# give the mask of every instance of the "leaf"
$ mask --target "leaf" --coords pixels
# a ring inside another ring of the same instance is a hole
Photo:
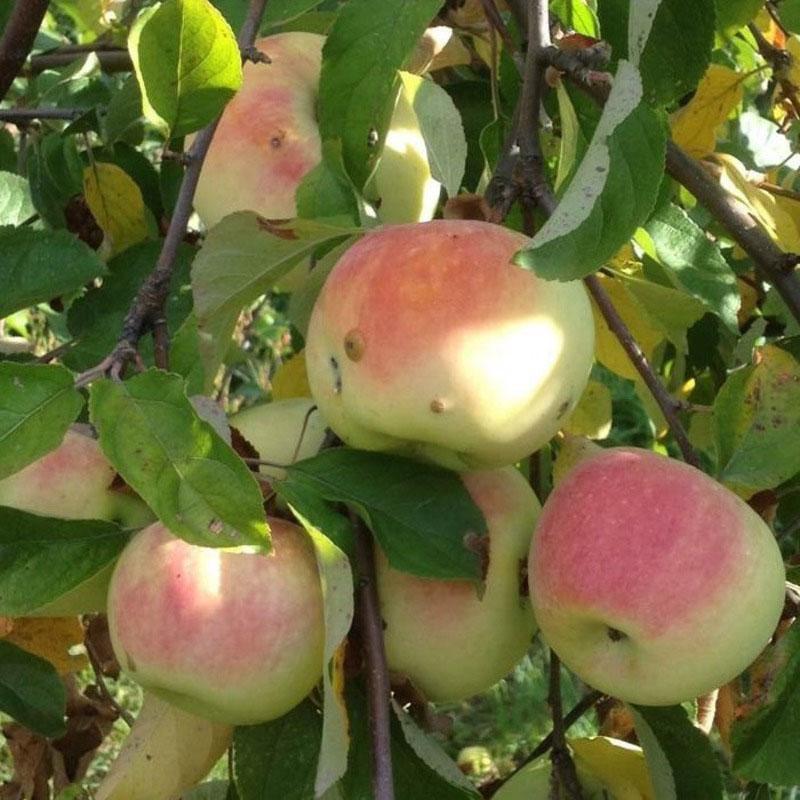
[[[0,479],[15,473],[57,447],[69,426],[77,417],[83,406],[83,399],[74,386],[72,374],[66,368],[56,365],[18,364],[3,361],[0,365]]]
[[[104,380],[91,385],[90,416],[98,432],[102,450],[127,483],[141,496],[170,530],[190,543],[216,547],[247,544],[269,546],[269,540],[259,487],[252,473],[235,453],[195,411],[185,394],[182,378],[152,369],[121,383]]]
[[[285,225],[267,221],[252,212],[233,213],[211,229],[192,267],[192,286],[204,365],[209,376],[214,376],[229,344],[236,322],[243,307],[270,289],[300,261],[311,255],[321,243],[356,233],[357,229],[340,228],[312,220],[297,220]]]
[[[628,57],[641,72],[645,98],[651,103],[666,105],[695,88],[709,63],[714,40],[714,0],[638,0],[630,4],[628,38]]]
[[[0,298],[0,319],[13,312],[78,290],[86,283],[105,272],[105,266],[96,253],[81,241],[65,231],[34,230],[26,227],[18,228],[2,227],[0,231],[0,284],[3,288]]]
[[[286,800],[315,800],[314,784],[317,758],[322,738],[322,716],[310,700],[305,700],[287,714],[274,721],[256,725],[237,727],[234,733],[232,772],[239,800],[266,800],[271,797]]]
[[[64,210],[68,200],[82,191],[83,164],[78,153],[74,137],[51,134],[36,140],[28,153],[27,169],[31,195],[35,209],[46,223],[53,227],[60,228],[65,227]]]
[[[719,478],[727,484],[752,493],[759,490],[776,487],[800,471],[800,364],[791,353],[774,345],[766,345],[757,352],[757,365],[732,373],[716,397],[713,413],[715,436],[719,461]]]
[[[311,489],[326,501],[348,503],[361,515],[372,529],[393,567],[423,577],[479,579],[480,575],[478,556],[465,547],[466,536],[486,536],[486,522],[456,474],[444,469],[400,457],[336,447],[290,467],[287,471],[287,483]]]
[[[733,762],[734,772],[740,777],[765,783],[787,786],[800,784],[800,739],[797,735],[797,720],[800,715],[800,625],[794,623],[787,633],[776,645],[782,665],[770,686],[766,702],[752,715],[734,724],[732,732]]]
[[[315,7],[321,4],[322,0],[270,0],[265,9],[262,28],[272,28],[295,19]]]
[[[717,244],[711,241],[700,227],[677,205],[669,203],[659,207],[646,223],[645,228],[653,243],[655,257],[661,265],[667,268],[669,276],[681,287],[694,297],[703,302],[709,310],[717,315],[731,332],[738,333],[738,322],[737,315],[741,302],[735,276],[722,255]]]
[[[142,104],[142,95],[135,75],[130,75],[121,86],[112,96],[103,119],[103,137],[106,144],[112,145],[119,140],[136,144],[141,143],[144,133],[144,124],[145,119]]]
[[[719,31],[730,33],[743,26],[755,18],[758,12],[763,6],[763,0],[715,0],[717,22],[716,26]],[[781,15],[783,16],[784,10],[781,6]]]
[[[21,176],[8,172],[0,172],[0,225],[20,225],[36,213],[30,194],[30,186],[28,181]]]
[[[84,630],[77,617],[61,617],[22,618],[13,620],[13,628],[2,640],[16,645],[27,652],[46,660],[55,668],[59,675],[65,675],[71,672],[76,672],[90,665],[84,653],[70,654],[70,649],[83,644],[84,638]]]
[[[148,230],[145,218],[145,207],[141,190],[129,175],[115,164],[96,162],[84,169],[84,193],[89,209],[108,240],[111,256],[116,255],[146,238],[148,234]]]
[[[595,13],[586,0],[550,0],[550,10],[568,29],[580,34],[594,38],[600,38],[599,24]]]
[[[673,115],[671,121],[671,131],[674,142],[694,158],[703,158],[714,151],[716,144],[716,134],[719,127],[742,101],[743,91],[742,83],[744,76],[725,66],[718,64],[711,64],[700,82],[696,92],[690,101]]]
[[[351,0],[341,8],[325,43],[320,81],[318,115],[322,139],[341,140],[344,163],[357,188],[362,187],[372,173],[381,150],[396,94],[396,71],[400,69],[429,23],[436,15],[441,5],[440,0],[387,0],[378,4],[370,0]]]
[[[337,674],[344,668],[337,656],[351,627],[354,613],[354,597],[353,576],[348,557],[324,534],[294,509],[291,509],[313,540],[322,585],[325,613],[325,636],[323,682],[324,710],[321,742],[314,788],[316,797],[320,797],[346,773],[349,742],[349,734],[347,710],[337,685],[344,677]]]
[[[610,390],[603,384],[592,380],[588,384],[576,407],[563,426],[563,431],[574,436],[583,436],[593,439],[605,439],[610,432],[612,423],[612,399]]]
[[[242,84],[242,70],[240,52],[233,32],[222,14],[207,0],[165,0],[159,7],[145,10],[139,17],[131,30],[128,45],[141,92],[144,113],[148,120],[166,135],[178,137],[198,130],[215,119]]]
[[[556,210],[534,237],[530,247],[515,255],[515,263],[532,270],[545,279],[570,280],[588,276],[615,254],[645,220],[654,204],[663,173],[665,133],[659,118],[642,103],[642,85],[636,69],[626,62],[620,62],[612,90],[588,150]]]
[[[452,100],[445,90],[433,81],[401,70],[399,74],[403,85],[402,89],[412,101],[414,114],[417,118],[426,149],[432,177],[444,185],[449,197],[453,197],[459,193],[464,175],[467,152],[467,144],[460,115]]]
[[[716,758],[707,737],[690,722],[685,711],[679,706],[655,707],[631,706],[637,733],[645,754],[656,796],[662,800],[723,800],[722,781]]]
[[[310,398],[311,394],[306,371],[305,353],[301,351],[288,360],[280,365],[271,380],[273,401],[296,398]]]
[[[65,732],[64,718],[66,707],[66,694],[65,689],[55,669],[48,661],[28,653],[11,643],[0,640],[0,709],[29,729],[48,737],[57,737]]]
[[[588,143],[583,136],[575,110],[565,85],[563,81],[558,81],[556,88],[561,128],[560,147],[557,172],[554,185],[556,191],[570,179],[580,160],[588,147]]]
[[[339,142],[324,142],[322,148],[322,160],[304,175],[295,193],[297,216],[306,219],[331,220],[335,218],[346,224],[357,224],[360,216],[359,201],[341,159],[341,150]]]
[[[0,613],[10,616],[23,616],[38,610],[92,579],[114,562],[128,541],[128,533],[112,522],[54,519],[0,506]]]

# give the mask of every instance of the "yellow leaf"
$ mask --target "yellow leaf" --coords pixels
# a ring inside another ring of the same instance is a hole
[[[800,248],[800,203],[785,197],[780,197],[754,184],[748,177],[748,173],[744,165],[736,158],[727,154],[714,154],[714,160],[721,166],[720,185],[747,207],[751,214],[757,218],[780,247],[787,252],[797,252]]]
[[[86,201],[98,225],[103,231],[110,245],[110,256],[115,255],[146,238],[148,233],[145,215],[145,206],[141,191],[131,177],[115,164],[96,162],[84,169],[83,184]]]
[[[31,653],[49,661],[61,675],[82,669],[89,663],[85,655],[70,655],[69,649],[83,642],[84,634],[77,617],[38,617],[36,618],[14,618],[12,630],[4,638],[8,641]]]
[[[600,275],[599,280],[623,320],[632,333],[647,358],[652,359],[654,350],[664,337],[661,331],[651,323],[644,310],[622,281]],[[596,358],[605,366],[620,376],[636,380],[638,373],[615,335],[608,327],[602,315],[594,302],[592,304],[595,322],[596,342]]]
[[[578,436],[584,436],[590,439],[604,439],[609,435],[612,423],[612,400],[610,391],[605,385],[595,381],[590,380],[578,404],[563,427],[563,432]]]
[[[289,360],[281,364],[271,381],[273,401],[284,400],[296,398],[310,398],[311,394],[306,371],[305,354],[301,351]]]
[[[786,75],[789,82],[794,86],[800,85],[800,35],[794,34],[786,38],[785,49],[791,57],[791,64]]]
[[[716,64],[711,64],[701,81],[695,94],[688,104],[674,114],[671,121],[672,137],[676,143],[694,157],[702,158],[714,151],[716,142],[716,130],[742,101],[742,81],[744,76],[727,67]]]
[[[643,752],[640,748],[618,739],[597,736],[592,738],[570,739],[569,743],[575,755],[576,763],[602,782],[614,797],[642,800],[654,800],[655,796]]]

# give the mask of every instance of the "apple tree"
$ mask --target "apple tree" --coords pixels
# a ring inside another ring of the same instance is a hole
[[[800,775],[800,379],[800,1],[784,0],[6,0],[0,7],[0,685],[2,797],[36,800],[279,800],[598,798],[680,800],[795,797]]]

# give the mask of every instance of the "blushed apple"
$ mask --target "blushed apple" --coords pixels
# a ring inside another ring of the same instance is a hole
[[[489,688],[509,672],[524,657],[536,630],[528,596],[525,566],[532,532],[540,510],[540,503],[524,478],[513,466],[502,469],[469,473],[460,476],[471,496],[486,518],[489,536],[488,564],[483,595],[479,596],[478,587],[470,581],[424,579],[391,568],[382,552],[377,552],[377,586],[385,628],[385,646],[390,669],[406,676],[432,701],[444,702],[463,699]]]
[[[186,711],[208,719],[235,725],[253,724],[274,719],[289,711],[309,693],[322,675],[324,632],[322,589],[312,543],[303,529],[282,519],[270,518],[273,548],[269,555],[246,548],[222,549],[193,546],[177,538],[158,522],[136,535],[123,552],[113,573],[108,598],[108,616],[112,645],[122,668],[139,684]]]
[[[625,701],[647,705],[669,705],[704,694],[734,678],[754,660],[773,634],[784,604],[785,577],[782,557],[770,529],[750,507],[730,491],[694,467],[645,450],[620,448],[607,450],[581,461],[561,482],[547,500],[534,535],[529,562],[534,612],[544,638],[566,665],[586,683]]]
[[[332,429],[347,443],[358,448],[389,451],[424,458],[461,470],[503,466],[523,458],[549,441],[581,396],[593,361],[594,329],[587,293],[579,282],[547,282],[512,264],[511,257],[529,241],[522,234],[482,221],[438,220],[433,222],[382,227],[366,235],[346,252],[329,275],[314,307],[307,336],[306,361],[311,393]]]

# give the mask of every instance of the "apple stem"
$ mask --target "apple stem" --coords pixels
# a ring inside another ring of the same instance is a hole
[[[566,730],[561,693],[561,667],[560,660],[555,652],[550,650],[548,704],[550,705],[553,723],[552,738],[552,746],[550,756],[553,765],[551,797],[557,798],[561,796],[559,787],[563,788],[568,800],[583,800],[583,795],[572,758],[567,745],[565,734]]]
[[[362,635],[367,684],[373,772],[372,777],[373,797],[377,800],[395,800],[391,747],[391,731],[390,682],[384,644],[382,620],[376,586],[374,551],[371,534],[359,517],[350,510],[349,516],[355,535],[355,564],[357,576],[357,599],[356,612],[359,627]]]

